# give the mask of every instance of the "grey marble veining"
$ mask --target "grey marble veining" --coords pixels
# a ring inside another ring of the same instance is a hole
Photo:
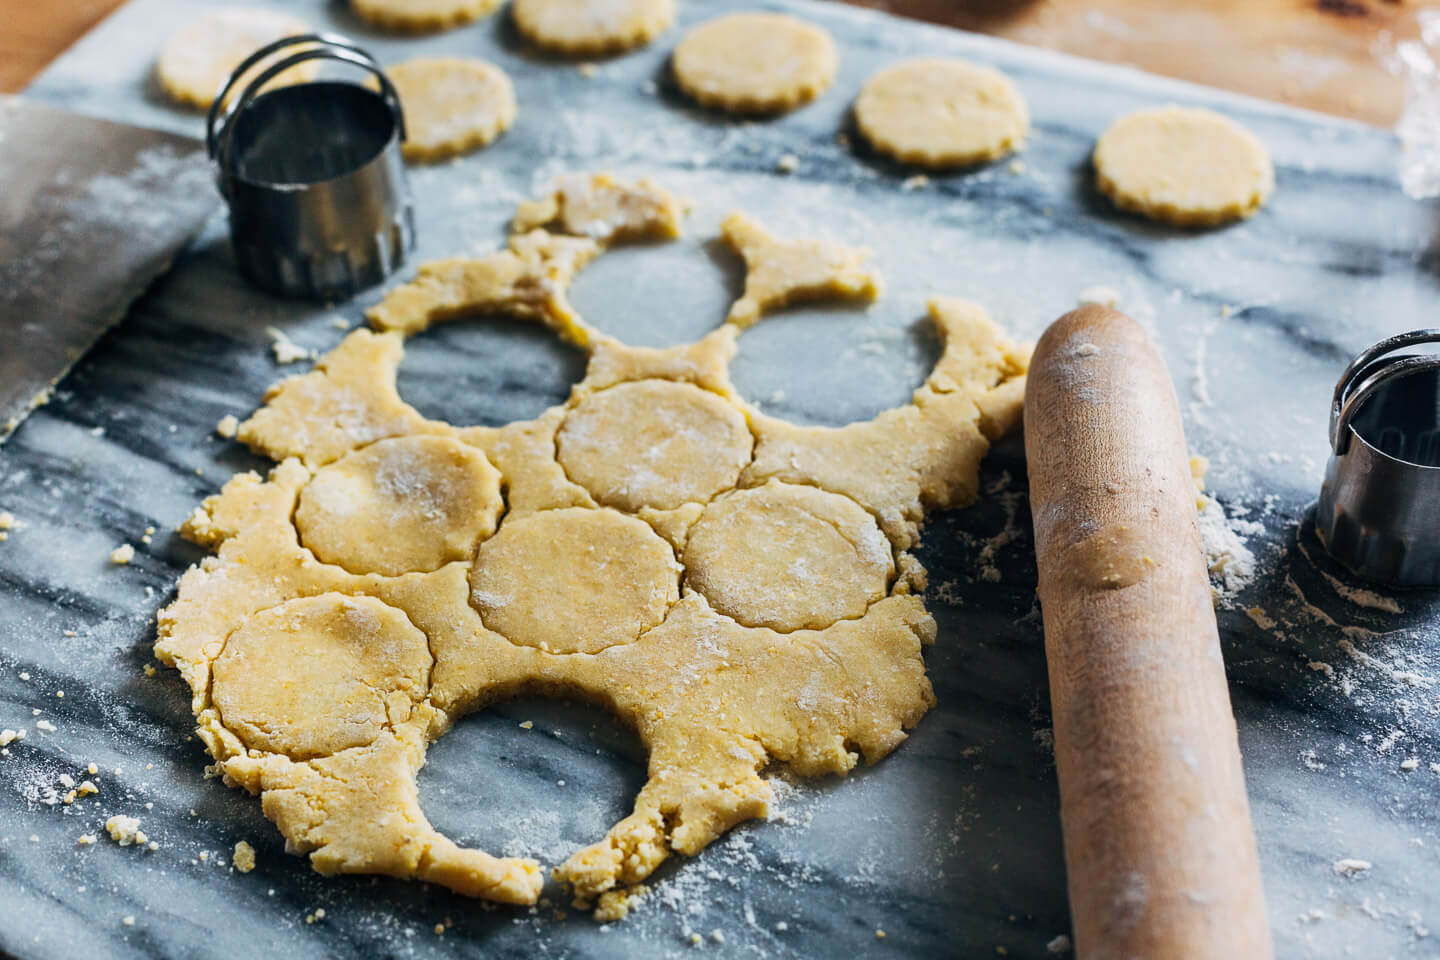
[[[336,2],[305,5],[312,23],[352,34],[387,63],[417,53],[473,53],[499,62],[517,82],[520,121],[495,147],[455,163],[415,170],[422,259],[495,246],[514,202],[565,168],[652,174],[699,202],[685,241],[607,255],[580,277],[574,300],[594,323],[636,344],[691,340],[717,324],[740,279],[735,261],[712,241],[720,217],[739,206],[784,232],[826,231],[874,246],[891,291],[871,312],[797,310],[745,333],[733,373],[742,392],[771,412],[807,422],[845,423],[904,400],[936,354],[922,304],[935,291],[980,299],[1010,330],[1032,337],[1091,285],[1110,285],[1162,343],[1177,382],[1192,447],[1212,459],[1211,481],[1229,509],[1262,525],[1246,538],[1259,559],[1259,577],[1220,616],[1279,955],[1292,958],[1440,956],[1440,850],[1437,602],[1434,593],[1397,595],[1400,613],[1374,609],[1324,557],[1305,519],[1323,471],[1327,396],[1347,356],[1382,335],[1430,323],[1437,292],[1437,208],[1405,199],[1393,175],[1398,144],[1380,131],[1121,70],[827,4],[773,0],[831,28],[841,48],[842,76],[819,102],[775,122],[735,123],[687,106],[664,74],[674,30],[651,49],[601,64],[593,77],[524,51],[503,15],[438,37],[394,39],[369,31]],[[663,866],[651,902],[625,923],[600,929],[584,915],[490,909],[431,887],[369,878],[322,878],[288,855],[254,799],[205,779],[182,682],[169,670],[146,677],[155,614],[199,552],[170,531],[232,472],[266,465],[212,432],[221,415],[247,413],[275,378],[265,327],[323,351],[376,294],[328,310],[266,299],[237,278],[220,219],[0,451],[0,506],[23,522],[0,547],[0,727],[29,730],[0,757],[0,948],[21,957],[128,956],[820,956],[829,954],[1044,957],[1049,939],[1068,930],[1043,658],[1019,444],[1008,440],[987,462],[983,504],[934,518],[924,550],[941,637],[926,659],[941,702],[891,758],[844,780],[778,786],[780,817],[735,830],[696,858]],[[426,813],[459,840],[555,863],[622,815],[643,777],[643,753],[633,736],[593,710],[527,699],[468,717],[434,747],[420,783]],[[1164,101],[1210,104],[1240,119],[1266,142],[1278,163],[1278,193],[1253,221],[1215,232],[1178,232],[1117,214],[1089,187],[1087,153],[1095,135],[1120,111]],[[904,170],[836,141],[857,86],[879,65],[918,53],[967,56],[1005,69],[1028,97],[1036,123],[1019,168],[1003,163],[903,191]],[[539,331],[496,322],[439,329],[411,340],[400,388],[426,414],[494,424],[531,416],[564,397],[583,360]],[[85,113],[199,134],[200,119],[163,104],[148,69],[166,33],[200,6],[184,0],[132,0],[41,75],[29,94]],[[137,814],[159,850],[75,845],[114,813]],[[95,762],[99,796],[48,806],[45,792]],[[230,848],[241,838],[256,845],[260,866],[246,876],[229,869]],[[681,2],[681,28],[735,3]],[[1368,874],[1348,881],[1331,869],[1344,856],[1372,861]],[[137,545],[134,563],[114,568],[106,556],[121,541]],[[790,176],[775,171],[785,153],[801,161]]]

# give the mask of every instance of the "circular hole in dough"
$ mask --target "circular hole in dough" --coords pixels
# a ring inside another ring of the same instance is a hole
[[[615,645],[633,642],[645,631],[659,624],[679,594],[679,567],[670,546],[641,521],[610,510],[569,508],[530,514],[509,519],[497,534],[480,545],[470,576],[471,602],[487,627],[514,643],[557,653],[595,653]]]
[[[871,603],[884,598],[895,567],[890,543],[869,513],[849,498],[810,487],[772,481],[763,486],[726,493],[709,505],[689,534],[683,556],[687,585],[705,596],[714,609],[749,627],[767,627],[784,633],[799,629],[824,629],[841,620],[862,617]]]
[[[823,29],[787,15],[767,13],[737,13],[714,19],[695,27],[680,42],[673,53],[672,64],[676,79],[682,91],[704,106],[736,113],[773,113],[793,109],[814,99],[832,83],[837,67],[836,48],[829,34]]]
[[[1028,111],[1025,101],[1008,77],[993,69],[959,60],[931,58],[902,62],[878,72],[866,83],[855,103],[856,126],[874,148],[905,163],[940,169],[986,163],[1008,154],[1021,144],[1028,128]]]
[[[614,386],[587,396],[568,414],[556,437],[557,457],[569,477],[606,505],[633,512],[647,506],[662,510],[675,509],[686,503],[706,502],[719,492],[733,487],[752,456],[753,439],[741,410],[715,394],[690,384],[658,380],[643,380]]]
[[[443,30],[462,25],[487,15],[499,7],[504,0],[351,0],[351,7],[360,18],[379,28],[396,32],[429,32]]]
[[[354,574],[376,573],[388,576],[433,571],[449,562],[470,559],[478,540],[493,533],[502,507],[498,471],[474,448],[445,437],[410,437],[380,440],[319,470],[301,492],[294,522],[302,543],[324,562],[339,565]]]
[[[488,145],[513,124],[517,109],[513,86],[508,76],[498,67],[483,60],[460,58],[417,58],[390,66],[385,70],[399,96],[405,120],[406,138],[403,144],[404,157],[413,161],[437,161]]]
[[[670,26],[674,18],[674,0],[515,0],[511,10],[517,29],[531,42],[548,51],[566,55],[602,55],[620,52],[647,44]]]
[[[1206,109],[1170,106],[1133,112],[1116,120],[1097,141],[1093,156],[1098,189],[1122,209],[1177,226],[1214,226],[1246,217],[1257,211],[1274,189],[1274,172],[1267,149],[1255,136],[1226,117]]]
[[[373,598],[330,594],[290,601],[255,614],[231,634],[213,665],[212,697],[226,727],[242,739],[247,747],[283,754],[300,761],[372,743],[384,728],[407,719],[414,704],[426,697],[432,660],[425,634],[415,627],[404,613]]]
[[[262,46],[285,37],[312,32],[303,20],[270,9],[233,7],[213,11],[180,27],[167,40],[156,63],[156,76],[164,92],[175,101],[204,109],[209,107],[221,86],[243,60]],[[272,80],[269,87],[306,81],[314,77],[318,67],[312,60],[289,69]],[[263,62],[245,76],[254,77],[267,64]]]

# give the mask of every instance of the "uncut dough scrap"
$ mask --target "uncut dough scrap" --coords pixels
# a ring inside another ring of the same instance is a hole
[[[462,25],[487,15],[499,7],[504,0],[350,0],[352,9],[361,18],[382,29],[404,33],[427,32],[443,30]]]
[[[762,414],[739,399],[727,374],[741,327],[729,321],[697,342],[663,349],[629,347],[588,327],[564,299],[564,284],[616,238],[662,239],[673,234],[677,200],[657,188],[598,175],[571,181],[527,207],[506,250],[426,265],[369,311],[374,330],[354,330],[310,372],[280,382],[237,436],[280,463],[268,475],[238,474],[189,518],[182,532],[217,552],[183,575],[176,600],[160,615],[156,654],[189,682],[198,732],[229,783],[259,794],[264,812],[317,871],[419,878],[471,896],[533,905],[544,880],[539,863],[460,847],[429,825],[415,787],[427,746],[467,713],[524,691],[603,704],[634,729],[649,750],[649,775],[629,815],[554,871],[603,920],[624,915],[619,905],[670,853],[694,854],[740,821],[765,816],[771,790],[761,771],[774,762],[805,776],[838,774],[887,755],[934,702],[921,653],[936,629],[918,594],[925,574],[911,554],[926,511],[975,501],[980,457],[1019,418],[1027,356],[973,302],[937,297],[929,309],[944,346],[936,367],[908,404],[839,428],[800,427]],[[424,418],[400,398],[394,384],[406,335],[435,322],[494,311],[544,324],[590,351],[589,367],[568,401],[531,420],[498,427],[458,427]],[[851,296],[812,281],[835,273],[828,240],[776,245],[810,295]],[[752,246],[746,257],[763,274],[765,252]]]
[[[575,56],[612,54],[647,44],[671,25],[675,14],[674,0],[514,0],[512,14],[518,30],[530,41],[543,49],[556,53]]]
[[[858,129],[876,149],[905,163],[940,169],[989,162],[1015,150],[1023,142],[1028,126],[1028,109],[1022,96],[1008,77],[991,68],[952,59],[909,60],[880,71],[865,84],[854,105]]]
[[[220,87],[239,64],[259,47],[281,38],[310,32],[308,25],[297,18],[269,9],[236,7],[216,10],[187,23],[169,36],[156,62],[156,78],[166,94],[178,102],[204,109],[209,108]],[[305,63],[284,71],[270,85],[300,82],[312,78],[318,70],[314,63]],[[264,63],[246,75],[253,78]]]
[[[387,67],[387,75],[397,90],[404,112],[407,135],[402,147],[405,158],[414,161],[435,161],[452,157],[490,144],[514,122],[517,109],[513,83],[501,69],[483,60],[459,58],[418,58]]]
[[[837,69],[837,54],[831,36],[821,28],[781,13],[737,13],[713,19],[690,30],[672,53],[673,72],[682,91],[704,106],[734,113],[759,114],[787,111],[811,101],[831,85]]]
[[[1213,226],[1248,217],[1260,208],[1274,188],[1274,171],[1267,149],[1253,134],[1218,113],[1204,109],[1171,106],[1134,112],[1117,119],[1098,139],[1093,156],[1098,188],[1119,207],[1176,226]]]

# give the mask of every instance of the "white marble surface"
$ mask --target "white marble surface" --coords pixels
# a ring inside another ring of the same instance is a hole
[[[663,68],[675,31],[648,50],[600,65],[594,76],[526,54],[502,16],[440,36],[394,40],[366,30],[338,3],[305,4],[313,23],[352,34],[388,63],[419,51],[484,55],[512,72],[521,104],[518,126],[491,150],[415,174],[423,258],[495,246],[514,201],[563,168],[651,173],[700,201],[688,239],[672,247],[613,253],[581,277],[574,298],[594,323],[636,343],[689,340],[717,323],[738,279],[735,263],[711,242],[720,216],[742,206],[786,232],[823,229],[875,246],[892,293],[869,314],[799,310],[746,333],[734,371],[742,391],[774,412],[809,422],[846,422],[901,401],[923,376],[935,346],[917,318],[932,291],[978,298],[1009,328],[1032,337],[1090,286],[1111,285],[1167,350],[1193,447],[1213,460],[1212,480],[1227,506],[1264,524],[1251,538],[1261,575],[1220,617],[1279,954],[1283,957],[1433,957],[1440,945],[1440,815],[1437,605],[1434,593],[1398,596],[1401,614],[1361,606],[1302,525],[1323,471],[1327,396],[1346,357],[1382,335],[1434,322],[1437,208],[1405,199],[1395,180],[1396,142],[1383,132],[1136,74],[827,4],[778,1],[833,30],[844,62],[839,80],[815,105],[770,123],[735,123],[689,108],[673,91]],[[1014,482],[980,508],[939,516],[925,538],[940,639],[927,658],[941,703],[892,757],[845,780],[782,788],[783,820],[741,827],[691,861],[668,863],[640,914],[605,930],[583,916],[493,910],[415,883],[320,878],[289,856],[253,799],[205,779],[180,680],[168,670],[146,678],[155,613],[198,552],[170,533],[200,499],[255,459],[212,433],[222,414],[245,415],[279,374],[267,351],[267,324],[321,350],[338,341],[333,313],[355,322],[373,294],[328,310],[267,300],[237,278],[220,221],[0,451],[0,506],[23,522],[0,547],[0,726],[30,731],[0,757],[0,950],[24,956],[442,956],[899,955],[1047,957],[1045,943],[1068,928],[1023,468],[1014,442],[992,456],[987,482]],[[435,746],[420,783],[427,814],[460,840],[556,862],[622,814],[643,773],[636,741],[594,711],[527,700],[471,717]],[[1114,213],[1089,185],[1086,156],[1094,137],[1117,112],[1169,100],[1216,105],[1254,129],[1276,156],[1275,200],[1250,223],[1206,233],[1175,232]],[[904,172],[835,141],[857,86],[880,64],[918,53],[969,56],[1007,70],[1028,97],[1036,123],[1020,169],[1002,164],[902,191]],[[533,330],[478,322],[436,331],[412,342],[401,390],[426,413],[487,424],[530,416],[563,397],[580,359]],[[166,33],[202,5],[181,0],[131,0],[40,77],[30,95],[105,117],[199,133],[200,119],[161,102],[148,68]],[[113,813],[137,814],[159,850],[75,845]],[[99,796],[47,806],[46,791],[95,761]],[[987,539],[1006,529],[1008,502],[1017,534],[997,552],[998,584],[980,577]],[[230,849],[241,838],[256,845],[260,866],[245,876],[229,869]],[[1349,856],[1374,864],[1358,879],[1337,877],[1331,864]],[[732,3],[681,2],[683,25]],[[125,540],[139,548],[131,566],[110,567],[108,551]],[[774,172],[784,153],[801,159],[793,175]]]

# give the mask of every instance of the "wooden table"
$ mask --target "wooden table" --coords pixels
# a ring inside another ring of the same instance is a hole
[[[871,7],[1190,80],[1387,126],[1393,124],[1402,107],[1403,85],[1382,66],[1377,51],[1391,39],[1417,36],[1416,12],[1421,0],[848,0]],[[0,0],[0,91],[19,90],[56,55],[123,0]]]

